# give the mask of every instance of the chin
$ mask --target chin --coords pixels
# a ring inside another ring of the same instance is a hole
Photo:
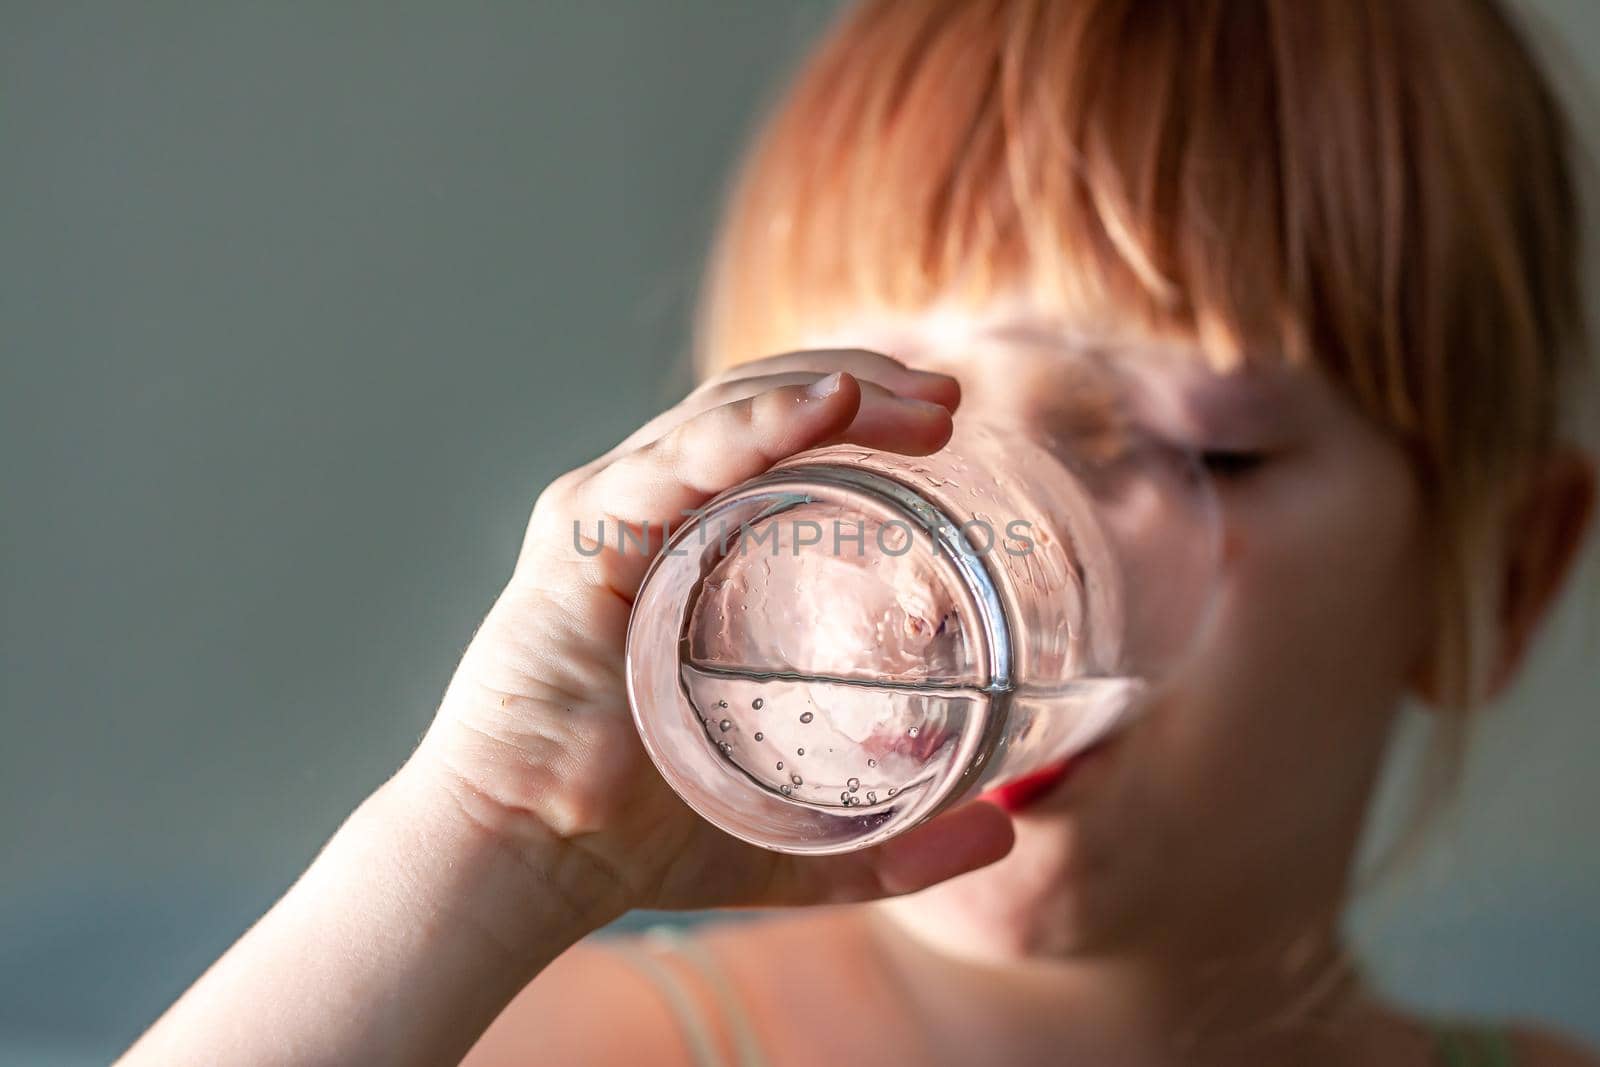
[[[1137,908],[1131,894],[1120,890],[1110,864],[1093,861],[1070,815],[1022,817],[1016,821],[1016,844],[1008,856],[995,864],[885,905],[897,920],[922,940],[942,950],[970,959],[1003,962],[1032,958],[1068,958],[1109,947],[1128,926],[1124,916]]]

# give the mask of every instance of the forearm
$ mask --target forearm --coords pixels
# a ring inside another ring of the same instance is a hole
[[[421,774],[403,771],[359,807],[285,897],[190,989],[124,1057],[124,1064],[253,1063],[437,1063],[457,1061],[514,995],[559,954],[609,916],[603,907],[587,908],[581,885],[561,884],[566,868],[560,843],[506,842],[477,824]]]

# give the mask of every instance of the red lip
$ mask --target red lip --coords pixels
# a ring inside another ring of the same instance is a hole
[[[981,794],[978,799],[993,803],[1009,813],[1018,813],[1032,805],[1067,779],[1086,761],[1105,748],[1105,744],[1097,744],[1061,762],[1009,783],[995,787]]]

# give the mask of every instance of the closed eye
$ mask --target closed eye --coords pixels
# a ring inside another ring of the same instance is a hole
[[[1201,464],[1215,477],[1221,479],[1234,479],[1241,478],[1259,469],[1269,459],[1265,452],[1242,450],[1203,450],[1200,454]]]

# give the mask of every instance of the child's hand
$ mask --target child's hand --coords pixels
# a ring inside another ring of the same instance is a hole
[[[934,452],[947,441],[960,388],[950,377],[913,371],[881,354],[851,350],[790,353],[747,365],[702,387],[606,455],[557,479],[537,500],[514,575],[466,652],[436,720],[411,764],[483,829],[548,872],[552,890],[597,924],[628,909],[853,901],[914,890],[997,859],[1011,847],[1010,823],[997,808],[975,803],[873,850],[839,857],[799,858],[749,847],[702,821],[670,791],[649,760],[634,731],[624,688],[624,642],[629,612],[651,557],[635,548],[620,552],[614,535],[595,556],[578,552],[574,525],[592,540],[598,523],[648,525],[656,548],[664,522],[679,525],[685,510],[805,449],[840,440],[914,455]]]

